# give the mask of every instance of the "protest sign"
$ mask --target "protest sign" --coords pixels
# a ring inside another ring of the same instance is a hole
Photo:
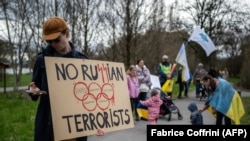
[[[46,70],[49,90],[50,103],[51,105],[52,117],[55,140],[63,140],[78,137],[92,135],[97,133],[98,129],[102,129],[104,132],[108,132],[130,128],[134,127],[134,123],[131,108],[124,65],[123,63],[110,62],[93,60],[79,59],[55,57],[45,57]]]

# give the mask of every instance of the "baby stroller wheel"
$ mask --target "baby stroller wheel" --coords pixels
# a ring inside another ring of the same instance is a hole
[[[178,120],[182,120],[183,118],[184,117],[180,114],[179,110],[177,114],[178,114]]]
[[[183,118],[181,114],[178,115],[178,120],[182,120]]]
[[[169,113],[168,116],[167,121],[170,121],[171,119],[171,113]]]

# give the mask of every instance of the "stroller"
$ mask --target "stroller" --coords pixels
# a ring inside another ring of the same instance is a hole
[[[167,120],[170,121],[172,117],[172,114],[177,114],[178,118],[178,120],[182,120],[183,118],[183,117],[180,112],[178,107],[173,103],[172,98],[165,93],[159,88],[154,88],[157,89],[159,92],[160,90],[160,96],[163,102],[163,103],[160,107],[160,116],[164,116],[164,118],[167,114],[168,116]]]

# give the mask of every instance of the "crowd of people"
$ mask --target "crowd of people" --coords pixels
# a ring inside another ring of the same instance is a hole
[[[218,98],[225,99],[229,99],[233,95],[238,95],[238,93],[233,93],[236,91],[233,87],[227,80],[229,76],[229,71],[228,73],[227,67],[220,71],[215,68],[211,68],[207,71],[202,63],[198,63],[197,67],[194,71],[194,73],[189,72],[189,81],[184,81],[182,75],[183,68],[181,67],[177,70],[173,69],[174,66],[170,63],[167,55],[163,55],[162,60],[157,67],[157,72],[159,77],[160,84],[162,88],[168,80],[172,80],[175,76],[177,74],[176,84],[180,84],[179,85],[178,99],[187,98],[190,85],[192,82],[195,86],[195,97],[200,98],[205,88],[208,95],[206,95],[207,97],[204,107],[199,109],[195,103],[193,102],[188,106],[188,110],[191,112],[190,117],[190,121],[192,125],[203,125],[203,119],[202,112],[206,110],[210,107],[212,107],[212,114],[216,114],[216,120],[215,124],[220,125],[224,124],[227,125],[231,125],[232,120],[237,123],[241,117],[244,113],[244,108],[242,104],[239,99],[237,105],[241,106],[243,110],[237,113],[239,111],[233,111],[240,115],[239,118],[232,117],[228,116],[226,112],[221,110],[218,105],[224,105],[224,109],[225,107],[225,102],[220,102],[224,100],[218,100],[217,102]],[[160,100],[156,100],[156,96],[151,93],[151,97],[145,101],[145,96],[144,100],[140,99],[139,102],[149,107],[154,105],[154,110],[157,106],[159,107]],[[149,111],[150,124],[157,124],[157,116],[153,115]],[[172,92],[168,92],[167,95],[170,96],[172,95]],[[140,73],[137,73],[138,77],[142,77]],[[227,104],[226,108],[231,108]],[[227,91],[229,88],[231,92]],[[150,90],[150,85],[148,85],[148,86]],[[154,102],[156,104],[151,104]],[[184,94],[184,97],[181,95]],[[149,106],[148,103],[151,103]],[[147,68],[147,72],[149,72]],[[150,73],[147,74],[150,75]],[[159,113],[158,112],[153,113]],[[141,96],[141,91],[140,94]],[[223,121],[224,118],[224,123]]]
[[[53,131],[49,95],[40,93],[31,93],[34,92],[43,91],[48,92],[48,86],[45,67],[44,56],[50,56],[59,57],[88,59],[87,56],[75,50],[73,43],[69,41],[70,31],[65,20],[59,17],[51,17],[43,23],[43,35],[42,40],[47,42],[48,44],[41,54],[38,54],[34,67],[32,80],[29,89],[32,100],[37,101],[40,97],[40,103],[39,103],[35,120],[34,137],[34,141],[53,141],[54,136]],[[182,99],[182,94],[184,91],[184,96],[188,98],[188,91],[191,83],[195,84],[196,89],[195,90],[196,97],[198,98],[200,94],[201,83],[203,81],[210,94],[210,96],[206,102],[204,107],[198,111],[198,109],[195,103],[190,104],[188,108],[191,113],[190,119],[193,124],[203,124],[201,113],[206,110],[209,106],[213,106],[214,110],[217,114],[216,121],[216,125],[221,125],[223,117],[225,120],[225,124],[230,126],[232,118],[227,116],[225,112],[217,106],[225,103],[216,103],[217,98],[227,98],[227,91],[224,89],[230,89],[230,95],[233,95],[234,89],[226,80],[228,79],[229,75],[227,68],[219,72],[217,70],[213,69],[206,71],[202,63],[199,63],[193,74],[190,71],[190,79],[187,81],[183,81],[182,76],[182,67],[179,68],[177,72],[177,82],[179,85],[179,91],[178,98]],[[150,124],[156,124],[159,116],[159,108],[162,103],[162,101],[157,90],[151,90],[152,82],[151,83],[150,71],[146,66],[143,59],[138,59],[135,65],[131,65],[127,70],[127,82],[132,111],[136,122],[140,120],[136,108],[139,103],[148,107],[149,119],[148,118]],[[162,61],[157,66],[157,71],[161,87],[168,81],[173,81],[173,79],[176,74],[174,65],[170,63],[167,55],[162,55]],[[77,141],[87,141],[87,136],[74,139]],[[171,96],[173,91],[169,91],[167,95]],[[147,94],[150,91],[150,96],[148,99]],[[200,117],[197,119],[197,115]]]

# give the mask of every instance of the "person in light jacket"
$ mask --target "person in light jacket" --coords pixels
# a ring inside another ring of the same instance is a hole
[[[196,98],[200,98],[201,88],[201,80],[207,73],[207,72],[204,68],[203,64],[201,63],[199,63],[193,74],[193,82],[195,85],[196,89],[195,93],[196,91]]]
[[[130,65],[130,66],[127,71],[127,82],[128,86],[129,94],[131,105],[132,112],[135,114],[135,119],[139,119],[139,118],[136,108],[139,102],[138,96],[139,94],[139,83],[136,72],[136,68],[135,65]]]
[[[143,59],[139,59],[137,62],[136,68],[137,72],[137,75],[139,82],[140,87],[142,88],[141,86],[143,85],[147,87],[148,88],[142,89],[140,89],[139,100],[146,100],[147,96],[147,94],[152,84],[151,80],[150,73],[149,69],[144,65],[144,61]]]

